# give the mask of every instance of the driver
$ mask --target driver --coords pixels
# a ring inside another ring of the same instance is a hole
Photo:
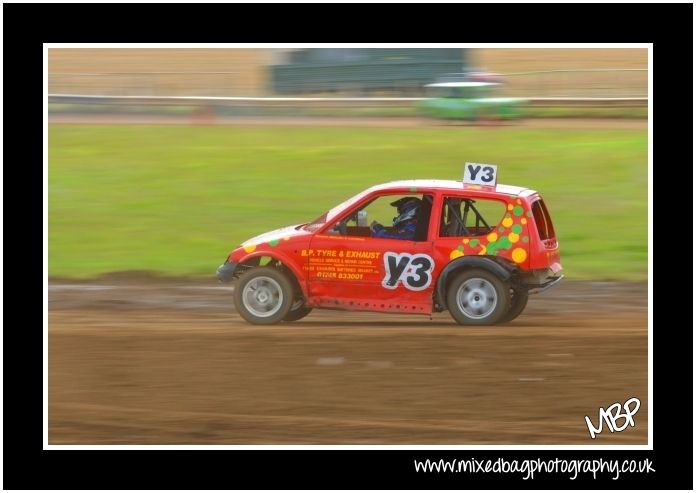
[[[416,231],[416,226],[421,205],[421,199],[414,197],[404,197],[389,204],[397,208],[398,216],[393,219],[393,232],[387,231],[382,225],[375,221],[372,222],[370,227],[373,237],[404,239],[413,239]]]

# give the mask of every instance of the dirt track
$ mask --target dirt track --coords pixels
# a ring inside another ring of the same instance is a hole
[[[214,282],[141,280],[112,278],[85,285],[54,280],[49,287],[49,444],[631,444],[647,443],[648,423],[647,376],[647,286],[642,283],[565,282],[552,290],[532,298],[524,315],[505,327],[471,328],[455,326],[447,313],[432,317],[316,311],[300,322],[270,328],[246,325],[231,308],[231,290]],[[643,405],[635,417],[636,426],[619,433],[604,432],[591,441],[583,417],[588,414],[596,426],[598,409],[637,396]]]

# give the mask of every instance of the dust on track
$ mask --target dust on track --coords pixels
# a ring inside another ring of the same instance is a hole
[[[211,282],[189,279],[103,278],[89,283],[53,280],[49,285],[49,444],[645,444],[648,436],[647,375],[647,287],[645,283],[593,282],[564,282],[552,290],[531,298],[526,312],[506,326],[482,328],[458,327],[447,313],[432,316],[394,315],[317,310],[300,322],[269,327],[248,326],[232,309],[231,289]],[[596,425],[598,409],[630,397],[638,397],[643,405],[635,418],[636,426],[619,433],[604,432],[591,441],[583,417],[588,414]]]

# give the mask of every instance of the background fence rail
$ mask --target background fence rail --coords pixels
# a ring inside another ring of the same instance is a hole
[[[231,71],[207,72],[160,71],[156,72],[54,72],[48,74],[49,93],[56,94],[122,96],[182,96],[241,97],[253,95],[275,96],[268,80],[260,91],[258,86],[250,86],[248,81],[241,72]],[[531,98],[550,97],[583,98],[647,98],[648,69],[573,69],[518,72],[502,74],[506,83],[500,89],[501,95]],[[400,87],[396,85],[367,93],[350,87],[335,89],[322,94],[316,91],[307,95],[392,97],[407,96],[425,96],[424,87]]]

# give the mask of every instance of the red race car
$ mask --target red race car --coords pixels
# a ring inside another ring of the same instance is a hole
[[[216,274],[221,281],[235,281],[234,302],[239,314],[251,324],[270,324],[301,319],[315,308],[423,314],[448,310],[457,323],[464,325],[493,325],[511,321],[525,309],[529,294],[546,290],[562,280],[559,249],[550,215],[539,193],[525,188],[496,184],[497,167],[493,165],[466,163],[464,181],[442,180],[399,181],[373,186],[330,210],[313,221],[272,231],[248,240],[231,252]]]

